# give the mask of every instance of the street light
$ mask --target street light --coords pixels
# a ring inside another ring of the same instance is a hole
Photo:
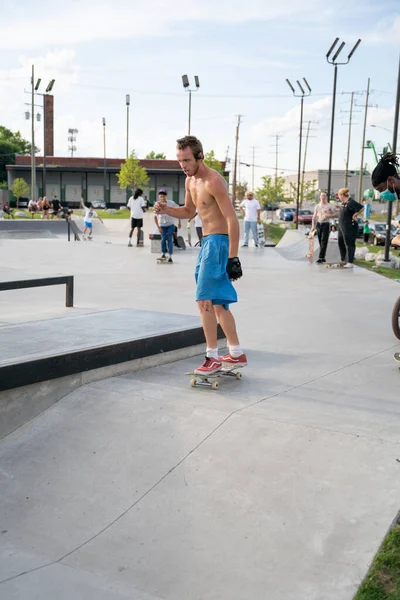
[[[130,99],[130,95],[128,94],[126,94],[126,98],[127,116],[127,124],[126,143],[126,158],[130,157],[129,156],[129,119]]]
[[[340,53],[345,45],[345,41],[341,43],[330,61],[330,56],[335,48],[340,38],[336,38],[326,55],[327,63],[334,65],[334,83],[333,90],[332,111],[331,124],[330,147],[329,157],[328,178],[328,184],[327,188],[328,201],[330,200],[331,182],[332,158],[334,129],[335,109],[336,95],[337,73],[337,69],[338,65],[343,65],[348,64],[355,51],[361,42],[361,39],[358,40],[348,55],[346,62],[337,62]]]
[[[387,128],[382,126],[376,125],[371,124],[370,127],[379,128],[389,132],[389,133],[393,133],[392,132],[391,130]]]
[[[104,194],[103,192],[104,199],[104,203],[106,203],[106,119],[104,118],[102,119],[103,129],[103,136],[104,156]]]
[[[68,150],[71,151],[71,158],[73,158],[73,153],[78,149],[75,145],[76,139],[76,135],[79,131],[75,128],[69,128],[68,131],[69,137],[68,135],[68,140],[71,144],[71,146],[69,146]]]
[[[301,84],[298,80],[296,82],[300,90],[299,94],[294,87],[288,79],[285,79],[295,97],[301,97],[300,123],[299,153],[298,168],[298,180],[297,187],[296,210],[296,229],[298,229],[299,214],[300,192],[301,165],[302,138],[303,116],[303,110],[304,96],[311,96],[311,89],[306,79],[303,78],[304,83],[307,88],[306,92]]]
[[[194,77],[195,81],[196,89],[191,89],[190,86],[189,80],[187,75],[183,75],[182,78],[182,83],[185,90],[189,92],[189,108],[188,129],[188,135],[190,135],[191,127],[191,96],[192,92],[197,92],[200,86],[199,79],[197,75]]]

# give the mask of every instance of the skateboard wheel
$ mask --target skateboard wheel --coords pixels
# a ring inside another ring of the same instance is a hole
[[[215,382],[213,382],[211,386],[213,390],[214,389],[215,390],[219,388],[219,384],[216,380]]]
[[[242,374],[238,372],[238,373],[235,374],[235,376],[236,380],[240,380],[242,378]]]
[[[190,382],[191,387],[195,387],[197,384],[197,383],[196,379],[191,379]]]

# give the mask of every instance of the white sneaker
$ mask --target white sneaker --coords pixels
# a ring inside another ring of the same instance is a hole
[[[355,266],[351,263],[347,263],[342,267],[347,269],[351,269]]]

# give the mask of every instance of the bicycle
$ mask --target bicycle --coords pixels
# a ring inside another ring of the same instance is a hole
[[[392,325],[393,331],[396,337],[400,340],[400,296],[395,303],[392,313]]]

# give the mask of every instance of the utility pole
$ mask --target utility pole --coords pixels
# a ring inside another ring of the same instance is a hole
[[[307,151],[308,147],[308,143],[310,128],[311,121],[308,121],[306,137],[303,162],[302,178],[301,182],[300,199],[300,206],[304,205],[303,204],[304,198],[304,186],[305,170]]]
[[[127,114],[126,121],[127,125],[126,136],[126,157],[128,160],[129,154],[129,117],[130,99],[130,95],[126,93],[126,102]]]
[[[254,170],[255,152],[255,146],[252,146],[252,188],[251,188],[254,194]]]
[[[275,164],[275,189],[277,185],[278,171],[278,161],[279,149],[278,151],[279,143],[279,138],[281,137],[278,133],[276,136],[276,150],[275,155],[276,153],[275,159],[276,157]]]
[[[35,94],[34,85],[35,87],[34,78],[34,65],[32,65],[31,91],[31,113],[32,117],[31,122],[32,126],[31,131],[31,142],[32,146],[31,151],[31,196],[32,200],[36,199],[36,182],[35,145],[34,117],[34,92]]]
[[[347,188],[348,186],[349,163],[350,152],[351,136],[352,121],[353,109],[354,96],[354,92],[351,92],[351,96],[350,113],[349,121],[348,142],[347,152],[346,163],[345,172],[344,187]]]
[[[236,198],[237,173],[238,144],[239,140],[239,130],[241,122],[242,115],[238,115],[237,118],[236,134],[235,143],[235,147],[234,170],[233,174],[232,193],[232,203],[235,208]]]
[[[361,159],[360,173],[359,177],[358,196],[358,202],[361,203],[362,197],[362,190],[364,170],[364,156],[365,138],[367,121],[367,117],[368,107],[372,107],[372,105],[368,105],[370,86],[370,78],[368,78],[368,82],[366,94],[366,98],[364,119],[363,136],[362,140]],[[359,106],[356,102],[356,106]]]

